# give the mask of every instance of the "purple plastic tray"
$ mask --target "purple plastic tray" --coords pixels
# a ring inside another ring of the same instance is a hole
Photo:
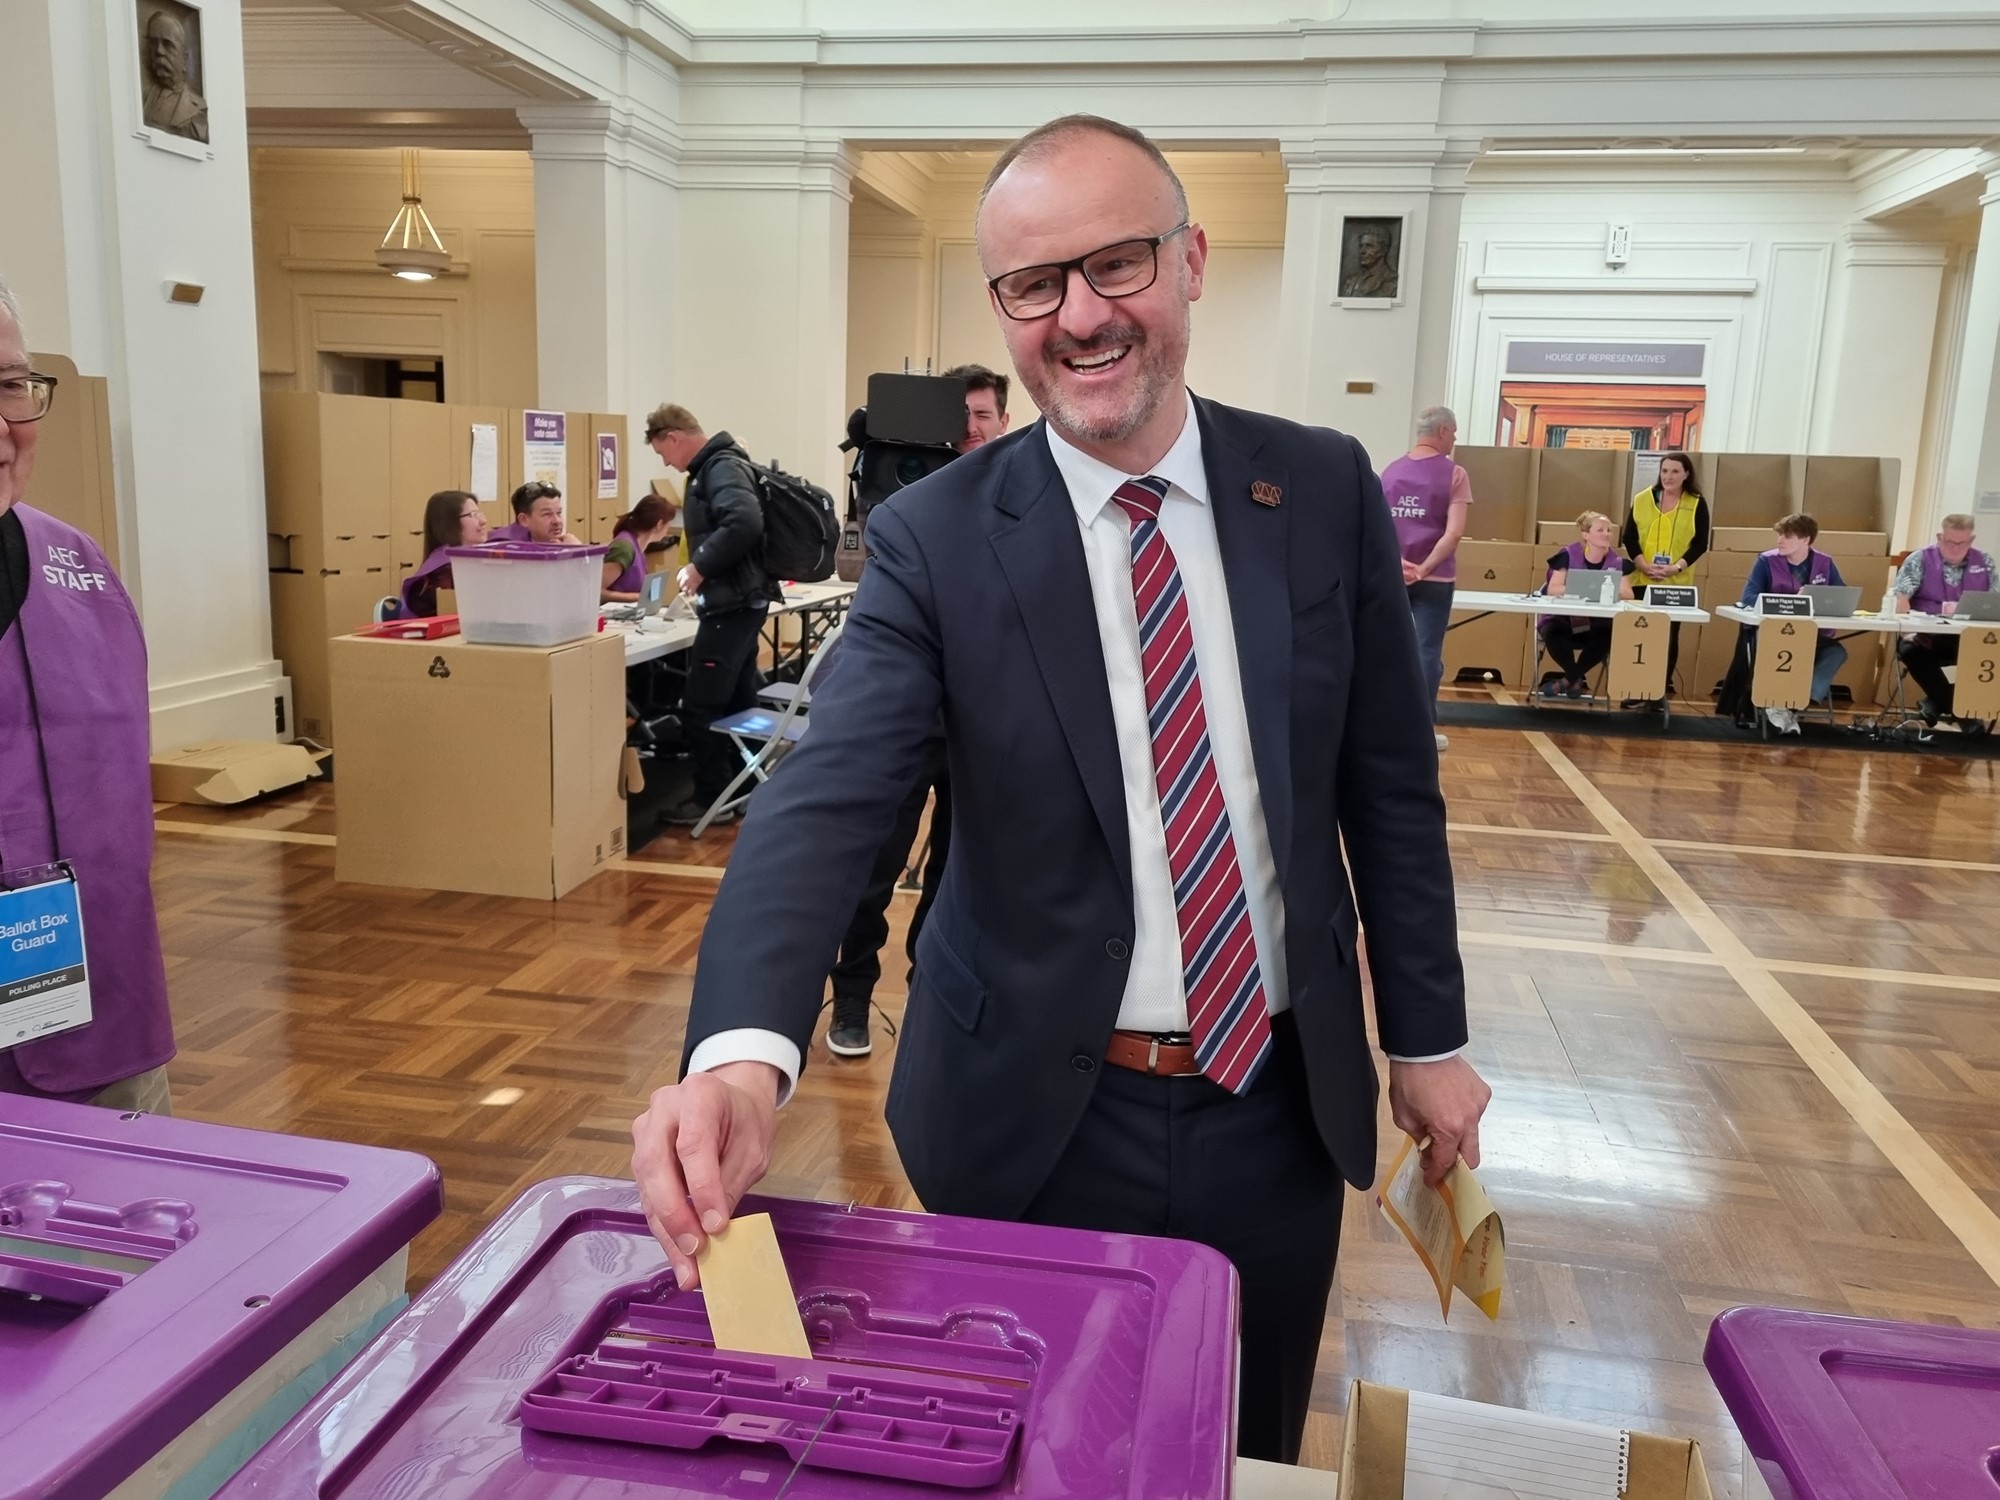
[[[1737,1308],[1721,1314],[1712,1325],[1703,1358],[1775,1500],[2000,1500],[2000,1332],[1870,1320],[1768,1308]]]
[[[442,1207],[437,1169],[414,1155],[0,1094],[0,1487],[0,1499],[76,1500],[103,1495],[309,1326],[411,1239]]]
[[[815,1358],[798,1360],[715,1352],[700,1294],[677,1292],[628,1182],[572,1177],[531,1187],[216,1497],[311,1496],[321,1500],[528,1500],[733,1496],[818,1500],[922,1495],[924,1484],[1025,1500],[1186,1500],[1227,1495],[1234,1444],[1236,1274],[1223,1257],[1177,1242],[783,1200],[746,1200],[742,1210],[771,1212]]]

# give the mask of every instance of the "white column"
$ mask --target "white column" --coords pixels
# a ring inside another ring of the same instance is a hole
[[[1891,538],[1905,536],[1922,439],[1925,398],[1946,258],[1944,244],[1909,237],[1871,222],[1851,225],[1838,251],[1840,278],[1824,344],[1825,353],[1810,450],[1815,453],[1896,458],[1901,467],[1897,512],[1890,527]]]
[[[674,397],[681,222],[678,205],[678,141],[669,126],[629,109],[597,101],[523,108],[517,112],[533,138],[536,235],[537,356],[540,402],[547,408],[624,414],[637,425],[655,404]]]
[[[1406,448],[1413,412],[1446,398],[1459,220],[1470,149],[1430,137],[1375,142],[1319,140],[1284,144],[1288,194],[1279,361],[1287,417],[1341,429],[1362,440],[1378,467]],[[1398,219],[1402,222],[1398,285],[1392,298],[1358,300],[1339,296],[1343,221],[1353,217]]]
[[[1991,505],[2000,510],[2000,155],[1985,160],[1979,239],[1967,298],[1965,327],[1942,475],[1935,501],[1935,513],[1911,531],[1913,537],[1929,536],[1941,514],[1973,511],[1981,495],[1994,495]],[[2000,539],[1982,535],[1982,546]]]
[[[0,264],[20,294],[34,349],[71,358],[83,373],[108,379],[121,573],[140,608],[149,650],[155,748],[167,749],[214,738],[270,739],[281,668],[271,654],[240,0],[208,0],[200,7],[202,76],[210,139],[206,144],[147,130],[141,115],[137,22],[129,0],[12,0],[0,14],[0,93],[16,126],[0,232]],[[206,289],[198,306],[169,302],[166,288],[177,281]]]
[[[845,420],[849,223],[854,157],[839,141],[708,138],[686,142],[682,163],[678,369],[673,399],[692,409],[710,433],[727,429],[761,462],[775,461],[839,493]]]

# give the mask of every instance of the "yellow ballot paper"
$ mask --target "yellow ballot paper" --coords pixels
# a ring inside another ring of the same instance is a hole
[[[768,1213],[737,1217],[719,1234],[709,1236],[698,1258],[701,1283],[716,1349],[739,1352],[812,1358],[791,1284]]]
[[[1499,1316],[1504,1269],[1504,1236],[1500,1218],[1470,1169],[1460,1160],[1436,1189],[1423,1181],[1421,1146],[1407,1135],[1376,1203],[1387,1220],[1411,1243],[1439,1292],[1442,1315],[1448,1320],[1453,1286],[1466,1294],[1492,1320]]]

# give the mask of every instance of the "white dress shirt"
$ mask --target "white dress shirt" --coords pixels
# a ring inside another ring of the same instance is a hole
[[[1127,981],[1117,1021],[1119,1028],[1145,1032],[1186,1032],[1188,1020],[1177,910],[1156,786],[1138,626],[1132,592],[1129,520],[1111,496],[1131,476],[1085,453],[1045,426],[1047,441],[1077,515],[1100,637],[1120,758],[1133,883],[1135,930]],[[1158,521],[1181,572],[1214,764],[1229,817],[1268,1008],[1273,1015],[1289,1008],[1284,907],[1255,771],[1232,617],[1191,394],[1180,435],[1149,473],[1170,483]],[[699,1043],[689,1063],[691,1073],[746,1059],[767,1062],[785,1074],[781,1103],[794,1089],[802,1061],[795,1043],[776,1033],[747,1027],[719,1032]]]

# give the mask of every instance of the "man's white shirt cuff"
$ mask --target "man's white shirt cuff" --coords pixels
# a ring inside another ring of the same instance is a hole
[[[1465,1045],[1444,1053],[1419,1057],[1402,1056],[1394,1054],[1385,1054],[1391,1062],[1404,1063],[1427,1063],[1444,1061],[1459,1056],[1467,1049]]]
[[[776,1102],[781,1109],[795,1092],[802,1063],[801,1053],[796,1044],[781,1034],[758,1028],[736,1028],[715,1033],[698,1044],[689,1060],[688,1073],[710,1071],[725,1064],[746,1061],[763,1062],[779,1070],[784,1078]]]

